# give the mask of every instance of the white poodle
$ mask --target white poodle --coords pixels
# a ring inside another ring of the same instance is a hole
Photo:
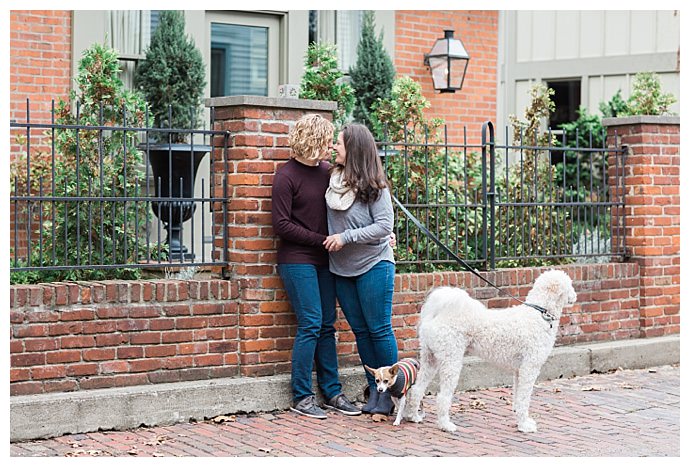
[[[447,287],[436,288],[428,296],[422,308],[418,332],[421,350],[421,366],[416,384],[411,389],[408,396],[409,401],[404,415],[407,420],[419,423],[425,415],[419,411],[421,401],[429,384],[438,371],[440,374],[440,387],[437,399],[438,424],[443,430],[453,432],[457,427],[450,421],[449,412],[452,397],[462,369],[463,357],[466,351],[499,366],[513,370],[514,378],[513,395],[513,409],[517,414],[518,431],[533,432],[537,430],[536,422],[529,417],[528,410],[533,387],[542,366],[550,354],[554,344],[563,307],[575,303],[576,297],[571,278],[563,271],[550,270],[540,275],[526,298],[527,303],[538,305],[546,309],[553,319],[552,323],[537,310],[524,304],[505,309],[488,309],[480,302],[472,298],[462,289]]]

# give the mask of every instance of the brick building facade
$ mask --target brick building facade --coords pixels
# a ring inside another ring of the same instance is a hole
[[[26,108],[27,98],[31,101],[30,109],[32,122],[50,122],[51,99],[66,98],[71,88],[71,72],[72,46],[71,42],[72,24],[72,12],[64,10],[29,11],[10,11],[10,120],[26,121]]]
[[[395,65],[398,75],[408,75],[421,84],[424,96],[429,100],[431,105],[427,112],[428,117],[444,118],[448,126],[448,139],[451,144],[462,144],[464,139],[463,127],[466,127],[468,144],[481,142],[481,125],[487,121],[496,121],[497,62],[498,54],[498,11],[416,11],[396,11],[395,47]],[[444,29],[455,30],[456,37],[460,38],[471,56],[462,90],[454,93],[439,93],[434,91],[428,68],[423,65],[423,56],[430,51],[437,39],[442,38]]]

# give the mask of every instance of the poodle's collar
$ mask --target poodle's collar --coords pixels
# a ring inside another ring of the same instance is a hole
[[[540,312],[543,319],[549,324],[550,328],[553,328],[553,323],[556,319],[556,316],[554,315],[545,308],[541,307],[541,306],[524,302],[522,303],[525,305],[531,307]]]

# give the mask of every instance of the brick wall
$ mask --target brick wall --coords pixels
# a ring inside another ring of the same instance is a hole
[[[424,96],[431,102],[431,106],[426,112],[426,116],[444,118],[448,125],[448,140],[454,144],[463,144],[463,125],[467,126],[467,141],[471,144],[481,143],[481,124],[488,120],[496,121],[497,113],[496,99],[497,79],[498,40],[498,11],[431,10],[417,11],[407,11],[397,10],[396,15],[395,44],[395,66],[398,75],[408,75],[421,84]],[[451,29],[455,31],[455,37],[460,38],[469,54],[470,58],[463,89],[454,93],[441,93],[434,91],[430,71],[423,63],[425,53],[429,53],[437,38],[442,38],[444,29]]]
[[[678,117],[660,117],[638,116],[604,120],[607,130],[609,143],[628,147],[624,170],[616,175],[614,164],[609,164],[610,176],[620,176],[624,177],[626,226],[625,233],[630,259],[640,266],[640,315],[642,336],[649,337],[680,333],[680,125]]]
[[[238,374],[238,321],[236,284],[221,280],[187,281],[160,280],[156,281],[112,281],[44,284],[31,286],[12,286],[10,290],[11,326],[10,349],[10,385],[12,395],[70,391],[234,376]]]
[[[266,296],[253,295],[257,288],[253,278],[239,277],[229,280],[172,281],[111,281],[10,286],[10,391],[13,396],[238,376],[256,376],[289,373],[291,351],[297,324],[272,265],[271,272],[261,275]],[[566,310],[562,320],[557,345],[639,337],[639,273],[637,264],[571,265],[563,268],[573,279],[578,298],[576,305]],[[392,323],[402,356],[414,356],[418,350],[416,331],[419,310],[426,294],[433,286],[448,285],[462,287],[491,307],[513,305],[470,273],[401,274],[396,277]],[[525,268],[485,273],[488,279],[508,291],[524,298],[541,269]],[[341,312],[337,321],[340,366],[360,365],[353,336]]]
[[[21,123],[27,121],[27,99],[30,99],[29,111],[31,122],[49,124],[51,120],[51,99],[56,101],[69,95],[71,74],[71,42],[72,12],[67,10],[25,11],[12,10],[10,14],[10,119]],[[14,160],[18,155],[27,153],[27,141],[30,145],[30,154],[33,162],[39,157],[39,152],[50,153],[50,139],[43,136],[43,130],[33,129],[28,137],[26,129],[12,129],[10,136],[10,161]],[[27,249],[27,223],[25,214],[15,217],[15,212],[12,208],[10,215],[10,246],[17,249],[20,258],[25,257]],[[17,144],[17,137],[25,138],[26,142]],[[17,230],[15,242],[15,221]],[[36,217],[32,222],[39,222]]]
[[[72,12],[67,10],[25,11],[12,10],[10,14],[10,118],[19,122],[26,121],[26,99],[31,98],[31,120],[37,122],[50,122],[51,99],[67,98],[70,89]]]

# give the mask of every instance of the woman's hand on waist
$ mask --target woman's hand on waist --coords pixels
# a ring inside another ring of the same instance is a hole
[[[323,244],[326,249],[330,252],[339,251],[344,245],[341,234],[334,234],[327,237]]]

